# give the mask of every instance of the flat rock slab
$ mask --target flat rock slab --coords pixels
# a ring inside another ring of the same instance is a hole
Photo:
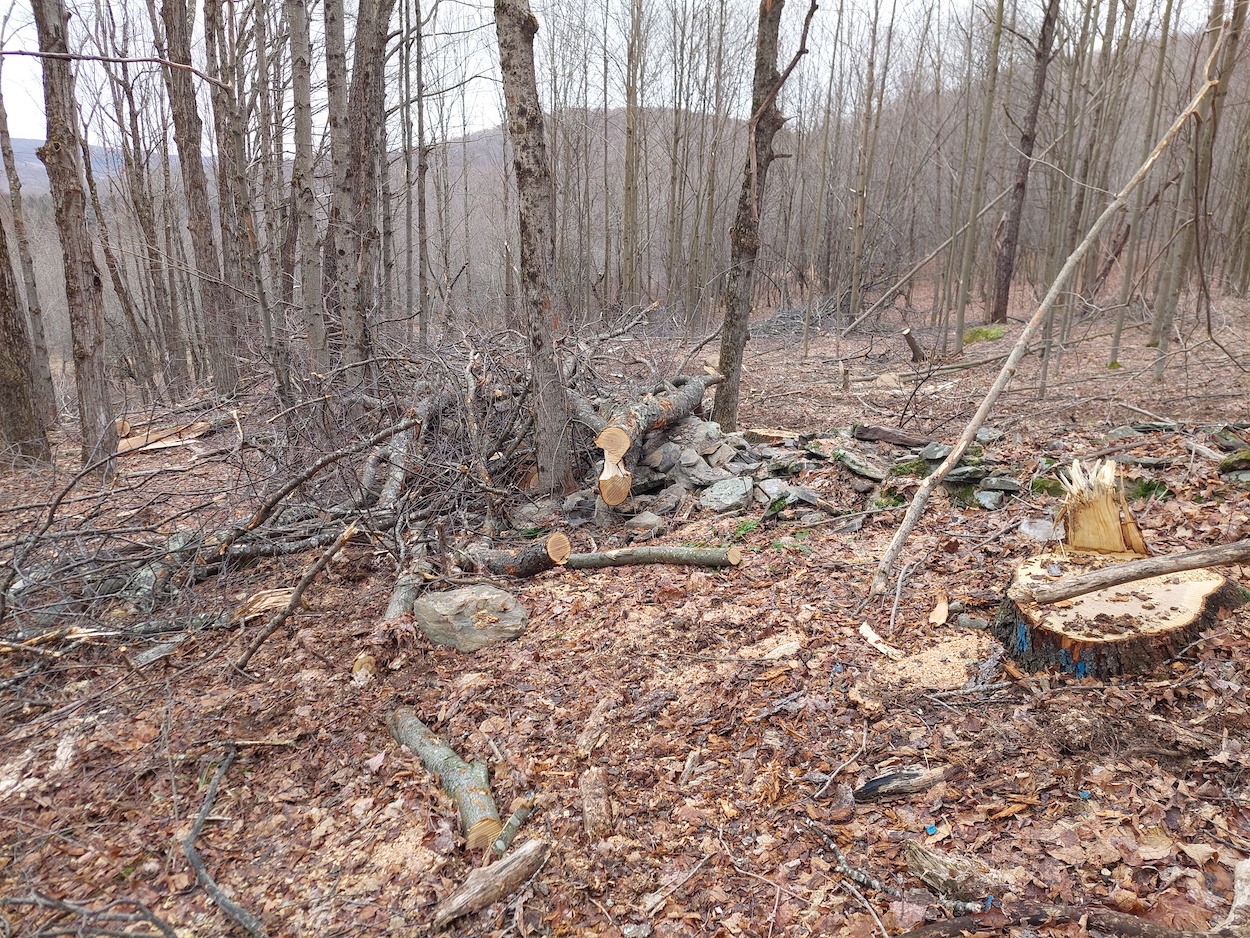
[[[754,486],[753,480],[749,479],[730,478],[716,483],[707,488],[699,499],[701,507],[707,510],[718,512],[747,508],[751,505]]]
[[[528,623],[528,611],[518,599],[506,591],[487,585],[476,585],[454,590],[427,594],[414,601],[413,615],[419,628],[433,643],[455,647],[461,651],[474,651],[487,645],[513,639],[524,633]]]

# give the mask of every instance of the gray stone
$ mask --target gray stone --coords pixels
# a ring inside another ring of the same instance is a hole
[[[986,619],[969,615],[965,613],[957,616],[954,624],[959,627],[977,629],[983,630],[989,627]]]
[[[1003,434],[1002,430],[991,427],[982,427],[975,433],[975,440],[977,443],[986,444],[995,442],[1002,438]]]
[[[643,537],[653,537],[663,533],[666,528],[666,521],[658,515],[650,511],[644,511],[630,518],[624,525],[627,530]]]
[[[848,448],[839,448],[834,456],[850,470],[857,475],[879,482],[885,480],[889,474],[888,469],[858,452]]]
[[[691,447],[686,447],[681,450],[679,458],[679,462],[681,466],[686,467],[694,466],[703,461],[701,456],[695,448]]]
[[[712,421],[705,421],[699,425],[694,432],[691,444],[700,454],[706,456],[714,452],[721,445],[723,434],[719,423]]]
[[[986,510],[996,510],[1002,507],[1004,499],[1004,494],[1000,491],[979,491],[975,493],[974,498],[977,504]]]
[[[705,454],[705,458],[708,463],[714,467],[723,468],[738,455],[738,451],[722,440],[712,452]]]
[[[780,497],[789,497],[792,492],[791,486],[787,483],[780,479],[774,478],[768,478],[760,480],[757,484],[759,488],[763,493],[769,503]]]
[[[938,442],[933,442],[928,444],[919,451],[917,457],[932,461],[938,461],[943,460],[949,455],[953,448],[952,446]]]
[[[1250,482],[1250,470],[1237,470],[1222,474],[1222,478],[1228,481],[1237,482]]]
[[[704,487],[733,477],[731,473],[723,469],[710,466],[700,457],[697,463],[690,465],[683,465],[674,471],[673,476],[695,487]]]
[[[984,467],[960,465],[951,470],[946,476],[944,481],[953,484],[966,484],[979,482],[987,476],[988,472]]]
[[[1037,541],[1045,543],[1056,539],[1062,535],[1062,527],[1057,527],[1051,519],[1043,518],[1039,519],[1025,519],[1020,522],[1018,530],[1024,536]]]
[[[661,516],[675,514],[689,490],[679,482],[675,482],[654,496],[650,508],[652,512]]]
[[[672,470],[680,461],[682,454],[682,449],[677,444],[670,441],[666,441],[647,454],[644,463],[648,466],[662,473],[666,473]]]
[[[979,485],[982,490],[989,491],[995,491],[1014,494],[1021,493],[1023,486],[1016,480],[1009,477],[992,475],[982,480]]]
[[[461,651],[474,651],[488,645],[515,638],[524,633],[528,623],[528,611],[518,599],[505,591],[486,585],[477,585],[454,590],[427,594],[414,601],[413,616],[422,632],[434,643],[454,647]]]
[[[730,478],[711,485],[700,497],[700,506],[707,510],[717,512],[745,509],[751,505],[754,486],[752,479]]]
[[[1130,439],[1141,435],[1141,431],[1130,425],[1124,425],[1119,427],[1114,428],[1107,433],[1105,438],[1109,442]]]

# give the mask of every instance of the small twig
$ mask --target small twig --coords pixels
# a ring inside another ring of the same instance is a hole
[[[62,913],[81,916],[86,921],[112,922],[125,924],[143,922],[151,925],[167,938],[177,938],[176,931],[153,913],[142,903],[136,900],[124,899],[114,901],[97,910],[32,891],[28,897],[0,897],[0,905],[26,905],[55,910]],[[101,928],[91,925],[84,925],[81,934],[109,935],[132,935],[136,938],[142,938],[141,933],[132,932],[128,929],[116,930]],[[138,910],[134,913],[111,912],[117,905],[130,905]]]
[[[208,872],[194,844],[215,803],[220,781],[237,756],[237,749],[232,745],[227,747],[225,757],[217,769],[207,791],[204,804],[191,829],[182,842],[183,850],[196,875],[198,881],[215,903],[227,916],[255,938],[268,938],[264,925],[257,917],[230,899],[216,883]]]
[[[270,619],[253,640],[246,650],[235,663],[235,668],[240,671],[244,671],[248,662],[269,636],[284,624],[288,617],[299,607],[303,594],[313,581],[340,549],[356,533],[356,527],[354,522],[346,528],[333,543],[304,574],[298,583],[285,607]]]
[[[862,733],[861,743],[858,749],[831,772],[828,778],[822,787],[814,793],[813,797],[820,797],[828,788],[838,776],[843,771],[865,751],[868,739],[868,724],[865,722]]]

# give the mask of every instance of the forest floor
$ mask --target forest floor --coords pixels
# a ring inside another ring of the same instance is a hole
[[[746,561],[726,571],[652,565],[583,572],[560,570],[501,584],[525,602],[531,623],[520,639],[465,655],[419,638],[378,644],[376,632],[396,579],[391,558],[355,542],[315,580],[304,608],[268,640],[242,676],[231,665],[264,619],[196,633],[146,667],[139,656],[163,638],[83,642],[38,654],[0,646],[0,935],[160,933],[156,924],[110,924],[98,913],[148,910],[180,936],[242,935],[198,885],[181,846],[230,745],[237,753],[196,844],[215,882],[275,935],[425,935],[434,909],[482,859],[466,853],[454,806],[422,764],[388,735],[387,714],[408,705],[460,756],[487,762],[500,810],[530,794],[539,806],[516,840],[544,839],[551,855],[536,876],[504,899],[447,927],[452,935],[750,936],[897,935],[942,912],[905,864],[908,841],[980,859],[1004,897],[1063,905],[1102,904],[1177,928],[1206,930],[1228,913],[1234,863],[1250,855],[1250,606],[1226,615],[1172,663],[1149,675],[1100,679],[1002,674],[965,694],[934,689],[961,685],[898,680],[894,665],[859,634],[864,622],[908,657],[975,633],[933,614],[944,599],[992,621],[1014,562],[1040,549],[1019,523],[1052,518],[1060,500],[1029,485],[1059,463],[1117,446],[1147,543],[1159,554],[1250,537],[1250,484],[1222,482],[1212,461],[1191,451],[1210,425],[1250,419],[1250,309],[1231,308],[1185,337],[1156,384],[1144,326],[1126,330],[1120,368],[1108,369],[1105,320],[1077,324],[1040,398],[1040,360],[1031,354],[987,423],[1003,434],[984,449],[1025,487],[996,512],[965,507],[939,492],[907,545],[889,595],[863,605],[876,564],[903,512],[872,513],[857,531],[806,519],[760,523],[761,511],[713,517],[688,504],[672,519],[663,544],[739,545]],[[895,426],[952,443],[977,407],[1020,326],[1001,339],[973,344],[918,381],[895,330],[847,338],[818,334],[804,360],[796,336],[757,338],[749,344],[741,425],[832,433],[858,423]],[[179,448],[126,458],[122,473],[150,475],[141,512],[172,518],[190,491],[226,484]],[[316,551],[201,582],[169,615],[232,611],[263,589],[292,586]],[[944,780],[922,792],[856,804],[848,789],[914,764],[944,770]],[[581,784],[588,769],[602,768],[614,811],[608,835],[591,839],[583,826]],[[0,505],[46,505],[66,480],[12,472],[0,478]],[[849,511],[871,507],[875,495],[855,496],[835,463],[800,480]],[[624,545],[622,530],[583,527],[569,532],[578,551]],[[849,879],[820,830],[834,838],[845,863],[898,894]],[[1113,428],[1149,422],[1177,424],[1118,439]],[[373,680],[352,676],[362,651],[377,658]],[[1250,566],[1225,571],[1250,587]],[[1080,935],[1079,922],[1040,930]],[[77,451],[62,438],[62,456],[71,467]],[[0,513],[8,541],[17,516]],[[843,390],[838,361],[856,378]]]

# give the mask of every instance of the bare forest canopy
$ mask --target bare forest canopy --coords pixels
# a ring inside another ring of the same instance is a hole
[[[509,152],[500,126],[490,9],[395,3],[206,3],[202,11],[182,1],[149,8],[134,3],[76,10],[67,27],[68,52],[101,58],[74,62],[79,121],[93,148],[92,227],[101,246],[110,363],[140,393],[164,395],[210,379],[215,359],[262,365],[283,345],[303,373],[324,328],[334,360],[343,301],[361,318],[370,350],[507,321],[517,308],[517,202]],[[1047,13],[1042,4],[821,6],[802,61],[778,98],[786,123],[760,214],[760,252],[752,290],[757,311],[809,310],[817,324],[849,323],[919,263],[895,300],[943,330],[937,345],[958,349],[964,328],[990,300],[1036,76],[1036,45]],[[552,298],[565,329],[646,309],[653,328],[698,332],[716,328],[730,258],[727,236],[745,163],[754,7],[708,1],[664,7],[633,2],[588,9],[539,9],[536,55],[554,189]],[[1048,72],[1042,84],[1011,281],[1023,302],[1045,287],[1083,232],[1201,82],[1212,36],[1191,4],[1057,3]],[[1241,294],[1250,284],[1247,111],[1232,107],[1207,142],[1193,123],[1088,257],[1073,285],[1073,304],[1107,318],[1153,316],[1162,328],[1199,271],[1206,287]],[[52,226],[37,225],[30,244],[54,362],[70,358]],[[206,153],[202,244],[187,230],[190,180],[179,168],[179,123],[189,107],[198,112],[182,143]],[[177,58],[164,16],[192,20],[185,56],[196,72],[170,71],[152,60]],[[335,126],[355,121],[368,131],[360,152],[334,151]],[[343,292],[339,229],[347,231],[362,281]],[[9,20],[6,49],[38,45],[18,9]],[[789,56],[804,11],[792,7],[783,21],[781,55]],[[1230,67],[1222,91],[1243,98],[1244,73]],[[35,168],[18,151],[19,171],[35,194]],[[379,54],[376,79],[359,66],[367,49]],[[1209,143],[1210,153],[1187,173],[1191,153]],[[315,306],[327,309],[327,323],[308,323]],[[222,282],[223,296],[202,287],[210,275]],[[300,135],[313,152],[301,171]]]

